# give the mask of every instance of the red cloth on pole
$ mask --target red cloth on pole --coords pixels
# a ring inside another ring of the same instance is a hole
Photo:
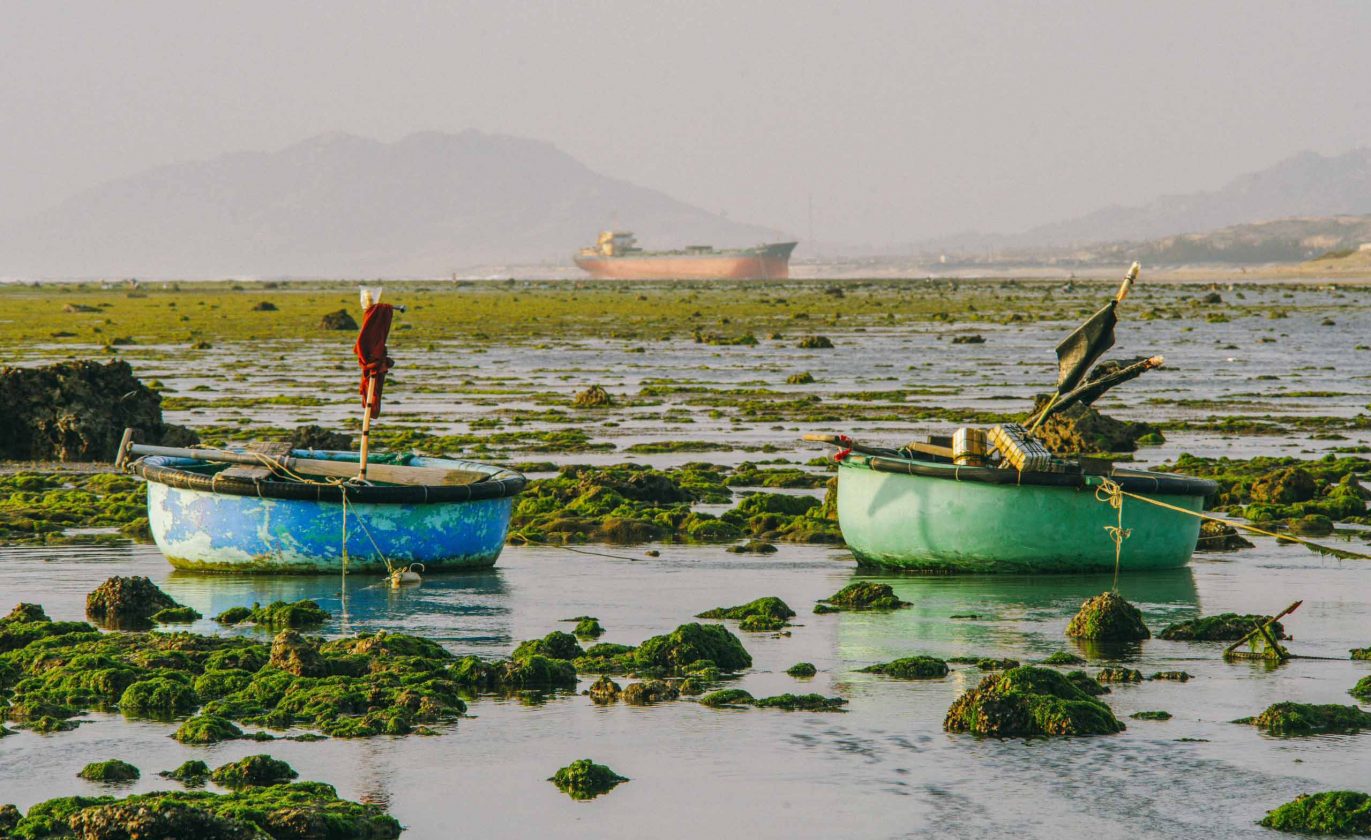
[[[369,382],[374,376],[375,380],[374,400],[369,412],[372,418],[379,416],[383,383],[387,371],[394,367],[394,360],[387,355],[386,343],[393,318],[393,306],[379,303],[371,306],[366,310],[357,341],[354,348],[362,370],[360,390],[365,408]]]

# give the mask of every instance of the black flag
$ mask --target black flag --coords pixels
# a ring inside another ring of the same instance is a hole
[[[1118,303],[1125,298],[1140,269],[1135,261],[1127,274],[1116,296],[1059,344],[1056,350],[1059,361],[1059,377],[1056,391],[1060,396],[1075,388],[1094,364],[1115,342],[1114,328],[1117,322],[1115,311]]]

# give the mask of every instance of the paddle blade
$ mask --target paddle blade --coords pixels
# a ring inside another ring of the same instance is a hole
[[[1059,362],[1059,375],[1057,390],[1059,394],[1064,394],[1076,387],[1093,364],[1114,344],[1117,319],[1115,312],[1118,300],[1111,300],[1060,343],[1056,349]]]

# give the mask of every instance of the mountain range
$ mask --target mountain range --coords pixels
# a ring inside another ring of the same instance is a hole
[[[646,247],[706,243],[721,246],[749,245],[781,237],[775,230],[735,222],[649,189],[599,174],[546,142],[470,130],[455,134],[424,132],[389,144],[342,133],[324,134],[275,152],[240,152],[207,160],[163,166],[88,189],[44,211],[0,230],[0,276],[430,276],[482,267],[553,260],[569,264],[574,249],[594,243],[598,230],[620,221],[635,229]]]

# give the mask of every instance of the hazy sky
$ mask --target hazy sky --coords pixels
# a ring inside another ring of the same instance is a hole
[[[549,140],[592,167],[744,220],[808,236],[810,195],[818,240],[898,242],[970,229],[1010,231],[1116,203],[1138,203],[1162,193],[1205,189],[1304,149],[1333,153],[1371,142],[1371,2],[1232,0],[1041,2],[738,2],[348,2],[12,2],[0,0],[0,218],[42,208],[85,186],[164,163],[246,149],[275,149],[335,129],[391,141],[418,130],[483,129]]]

